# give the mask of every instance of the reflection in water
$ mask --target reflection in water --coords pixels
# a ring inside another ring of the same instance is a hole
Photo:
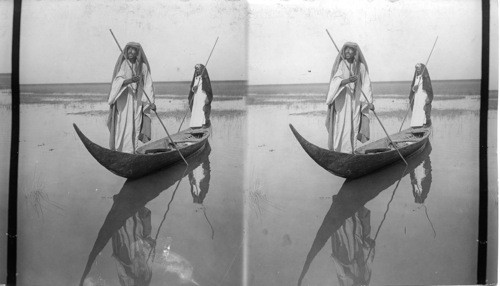
[[[430,191],[432,180],[432,170],[431,161],[428,157],[425,161],[416,168],[410,172],[410,177],[412,188],[412,192],[415,199],[415,203],[419,205],[419,208],[423,206],[427,219],[433,231],[434,237],[436,237],[436,232],[432,223],[429,217],[427,207],[424,203]]]
[[[415,199],[415,203],[423,204],[428,195],[432,181],[432,172],[431,161],[429,157],[425,161],[416,168],[410,172],[410,178],[413,191],[413,195]]]
[[[340,285],[368,285],[371,277],[371,264],[374,258],[375,241],[389,209],[389,205],[392,200],[402,178],[412,171],[423,161],[429,157],[432,148],[429,142],[422,152],[407,159],[408,167],[400,162],[382,170],[354,180],[346,180],[337,194],[333,196],[331,205],[318,231],[308,254],[298,281],[300,286],[313,260],[331,237],[333,261],[337,270],[337,275]],[[364,205],[396,182],[397,182],[381,223],[374,238],[370,237],[371,230],[370,221],[370,212]]]
[[[122,227],[112,235],[112,242],[113,256],[117,261],[117,268],[120,285],[133,286],[149,285],[152,275],[151,263],[148,262],[147,254],[155,243],[151,237],[151,212],[148,208],[144,207],[127,219]]]
[[[365,285],[369,284],[371,273],[371,266],[374,256],[374,251],[370,251],[374,246],[375,240],[370,237],[370,211],[363,206],[353,215],[347,218],[337,231],[335,231],[331,237],[332,253],[332,257],[337,271],[337,275],[340,285]]]
[[[144,206],[150,201],[154,199],[165,190],[177,183],[178,187],[182,178],[206,161],[211,151],[210,145],[207,143],[206,147],[197,155],[187,159],[189,165],[179,164],[136,180],[127,180],[118,194],[114,196],[114,202],[98,234],[97,238],[91,251],[79,285],[83,285],[97,256],[103,249],[111,238],[113,238],[113,255],[118,262],[118,274],[121,285],[132,285],[127,282],[133,281],[139,285],[148,285],[151,279],[151,267],[147,259],[155,245],[155,240],[151,239],[151,212]],[[159,261],[158,266],[166,271],[173,270],[182,280],[181,273],[175,272],[178,261],[184,262],[181,256],[172,252],[163,252],[164,259]],[[177,188],[173,192],[169,205],[173,200]],[[161,245],[170,250],[169,245]]]
[[[203,204],[203,201],[207,194],[209,189],[211,171],[210,166],[210,162],[208,158],[202,163],[201,168],[199,167],[192,171],[188,174],[191,191],[191,194],[193,198],[193,203],[199,204]]]
[[[189,283],[199,285],[193,278],[193,273],[194,269],[190,262],[186,259],[180,255],[172,251],[171,248],[172,239],[169,237],[167,243],[162,247],[163,251],[159,259],[154,264],[155,267],[164,271],[176,274],[182,284]]]
[[[206,207],[202,204],[209,190],[211,171],[209,157],[202,163],[202,165],[191,172],[190,172],[188,176],[190,185],[191,194],[193,198],[193,203],[199,205],[209,226],[211,230],[211,237],[213,241],[215,232],[213,227],[206,213]]]

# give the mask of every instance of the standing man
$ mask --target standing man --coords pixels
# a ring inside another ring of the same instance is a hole
[[[210,79],[206,67],[202,64],[196,64],[193,78],[190,87],[190,91],[188,97],[189,104],[191,112],[191,117],[189,126],[192,128],[201,128],[199,127],[207,128],[211,126],[210,117],[211,108],[211,104],[213,96]]]
[[[372,92],[367,63],[360,49],[356,43],[347,42],[343,46],[334,63],[331,74],[329,89],[326,102],[328,106],[326,125],[328,132],[328,148],[338,152],[349,153],[353,153],[355,149],[355,141],[358,140],[364,143],[369,140],[369,110],[375,110],[372,101]],[[362,92],[366,95],[368,102],[362,94]],[[342,60],[341,52],[345,60]]]
[[[411,87],[409,98],[412,111],[411,127],[431,126],[431,120],[430,116],[431,110],[431,105],[433,98],[433,91],[431,82],[429,74],[427,69],[425,65],[421,63],[417,63],[415,67],[415,71]]]
[[[151,138],[151,125],[150,110],[155,110],[154,97],[154,89],[150,71],[150,67],[145,54],[140,44],[131,42],[126,45],[118,59],[114,69],[112,82],[108,100],[110,107],[110,112],[108,120],[108,126],[110,133],[110,149],[127,153],[135,153],[139,140],[146,144]]]

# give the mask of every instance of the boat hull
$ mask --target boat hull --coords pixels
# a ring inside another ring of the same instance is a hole
[[[108,149],[96,144],[86,137],[74,123],[75,130],[86,148],[89,152],[100,164],[113,173],[119,176],[131,179],[138,178],[172,165],[182,160],[182,158],[177,150],[173,146],[167,138],[160,139],[146,144],[137,149],[136,154],[125,153]],[[196,155],[204,148],[209,136],[209,129],[187,129],[172,135],[172,140],[179,143],[176,144],[178,149],[184,158]],[[155,153],[146,153],[149,151],[155,151]],[[160,151],[162,146],[164,151]]]
[[[386,137],[356,149],[355,153],[343,153],[321,148],[309,142],[290,124],[292,132],[308,155],[319,165],[331,173],[344,178],[351,179],[360,177],[400,160],[402,160],[397,150],[388,150],[389,141]],[[399,151],[403,157],[408,157],[424,149],[427,143],[430,132],[429,128],[412,129],[410,128],[390,136],[392,141],[397,145]],[[418,134],[418,136],[413,136],[413,134]]]

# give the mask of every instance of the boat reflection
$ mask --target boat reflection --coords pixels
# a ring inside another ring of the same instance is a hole
[[[368,285],[371,277],[371,264],[374,258],[375,241],[382,224],[388,212],[390,203],[401,180],[429,157],[432,149],[429,142],[423,151],[407,159],[408,167],[401,162],[361,178],[352,180],[346,180],[337,194],[332,197],[332,203],[318,231],[308,254],[298,281],[298,285],[302,285],[303,280],[313,260],[331,237],[332,257],[337,271],[337,275],[340,285]],[[370,211],[364,205],[397,182],[381,223],[374,238],[371,238]]]
[[[113,197],[113,204],[103,224],[98,233],[97,238],[90,253],[79,285],[83,285],[97,256],[104,248],[110,239],[112,239],[113,256],[118,262],[118,274],[121,285],[149,285],[151,278],[151,255],[156,245],[156,240],[151,238],[151,211],[144,206],[171,186],[177,184],[164,216],[164,220],[182,178],[207,161],[211,150],[210,145],[207,143],[204,149],[198,154],[187,159],[188,165],[181,163],[159,172],[134,180],[127,180],[118,194]],[[158,234],[162,225],[158,229]]]

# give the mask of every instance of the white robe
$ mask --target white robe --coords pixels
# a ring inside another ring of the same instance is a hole
[[[415,82],[418,83],[418,90],[415,92],[414,97],[414,101],[411,122],[411,127],[418,127],[422,126],[427,123],[426,122],[426,116],[424,108],[427,97],[428,97],[426,91],[422,89],[423,85],[423,80],[420,75],[415,78]]]
[[[192,128],[195,127],[202,127],[203,124],[205,124],[205,114],[203,109],[205,105],[205,102],[207,98],[207,94],[202,89],[203,79],[199,76],[195,78],[195,83],[199,82],[197,90],[193,97],[193,104],[190,122],[189,126]]]
[[[331,80],[327,97],[326,104],[329,105],[333,103],[335,109],[333,121],[333,134],[329,134],[329,145],[333,143],[329,148],[334,151],[346,153],[352,153],[355,148],[356,140],[359,129],[361,117],[361,113],[368,115],[369,111],[367,101],[360,91],[362,90],[371,104],[372,98],[371,82],[367,71],[363,63],[360,64],[360,74],[356,86],[356,94],[354,94],[355,83],[349,83],[341,87],[341,81],[350,77],[352,73],[354,76],[354,71],[350,71],[345,61],[342,61],[336,73]]]
[[[123,86],[123,82],[133,76],[132,70],[126,61],[123,61],[119,71],[113,80],[111,89],[108,100],[108,105],[116,104],[117,112],[115,120],[115,146],[110,146],[110,148],[119,151],[133,154],[138,146],[138,138],[142,122],[142,112],[148,115],[149,109],[149,102],[141,90],[145,92],[153,104],[154,102],[154,94],[151,76],[146,64],[143,63],[142,70],[143,88],[138,91],[136,96],[137,83],[132,83],[127,86]],[[135,64],[131,66],[135,69]]]

